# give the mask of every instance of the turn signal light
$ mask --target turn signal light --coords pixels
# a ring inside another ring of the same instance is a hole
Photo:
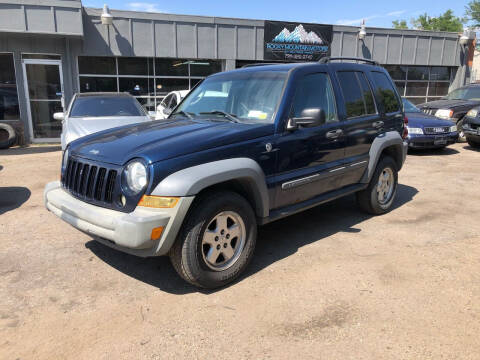
[[[163,232],[164,227],[159,227],[152,229],[151,236],[151,240],[154,241],[159,240]]]
[[[178,202],[179,198],[175,197],[167,197],[153,196],[143,195],[138,204],[138,206],[154,208],[171,208],[175,207]]]

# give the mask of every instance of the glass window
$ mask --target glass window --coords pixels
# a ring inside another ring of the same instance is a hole
[[[29,64],[26,67],[26,73],[28,81],[28,88],[30,100],[43,99],[59,99],[62,95],[60,76],[58,65]]]
[[[178,79],[174,78],[157,78],[156,81],[157,95],[165,95],[172,91],[183,90],[188,90],[189,88],[189,82],[188,78],[182,79],[183,78]]]
[[[118,92],[117,85],[117,77],[88,77],[80,76],[80,92]]]
[[[357,77],[360,82],[365,102],[366,109],[366,113],[369,114],[376,114],[376,109],[374,101],[372,92],[369,84],[366,78],[364,73],[358,72],[356,73]]]
[[[430,74],[430,80],[437,81],[449,81],[450,79],[450,69],[447,67],[431,67]]]
[[[430,82],[429,85],[428,95],[431,96],[444,96],[448,94],[448,92],[450,84],[449,82]]]
[[[273,123],[276,109],[280,101],[287,74],[286,72],[274,71],[260,71],[256,72],[248,72],[232,73],[227,76],[218,75],[206,79],[189,94],[176,110],[198,114],[218,110],[235,116],[241,121],[257,123]],[[226,117],[221,114],[217,117],[225,119]],[[210,114],[205,114],[207,118],[215,115]]]
[[[169,108],[169,105],[171,101],[173,96],[175,95],[173,94],[171,94],[167,96],[162,100],[161,105],[165,108]]]
[[[408,69],[407,80],[429,80],[429,69],[428,67],[418,66],[409,66]]]
[[[323,73],[317,73],[313,74],[309,74],[303,77],[297,86],[292,112],[292,117],[301,117],[302,111],[309,108],[320,108],[324,110],[326,117],[326,123],[337,121],[337,120],[334,96],[329,76]]]
[[[61,60],[61,56],[59,55],[38,54],[22,54],[22,59],[35,59],[54,60]]]
[[[415,98],[408,98],[407,96],[407,98],[411,103],[416,105],[421,104],[426,102],[426,98],[425,97]]]
[[[385,74],[380,72],[373,71],[371,73],[375,83],[376,93],[378,98],[383,103],[385,113],[390,113],[400,111],[401,107],[393,85],[390,80]]]
[[[355,72],[351,71],[347,71],[345,72],[338,72],[337,74],[344,97],[346,109],[347,118],[362,116],[367,114],[363,92],[362,88],[361,88]]]
[[[405,112],[411,112],[418,113],[423,112],[418,108],[410,101],[405,98],[403,98],[402,101],[403,101],[404,109]]]
[[[195,87],[198,83],[202,81],[204,79],[193,79],[193,77],[190,81],[190,88],[191,88]]]
[[[77,97],[72,106],[70,113],[70,117],[96,117],[119,116],[143,116],[145,115],[138,103],[134,98],[123,95],[124,96],[83,96]]]
[[[389,73],[393,80],[405,80],[406,78],[407,68],[406,66],[394,65],[389,65],[385,66],[385,68]]]
[[[136,97],[136,99],[146,110],[150,112],[150,111],[154,112],[156,109],[155,102],[156,98],[154,97]]]
[[[143,78],[125,78],[119,77],[119,92],[127,92],[134,96],[141,96],[154,95],[154,86],[153,79]]]
[[[156,58],[155,61],[155,71],[156,75],[171,76],[189,76],[188,69],[188,61],[181,60],[177,59],[170,59]]]
[[[447,99],[452,100],[480,100],[480,87],[465,87],[457,89],[449,93],[446,97]]]
[[[78,58],[79,74],[89,74],[112,75],[116,75],[116,59],[113,57],[91,57],[79,56]]]
[[[176,107],[178,103],[177,100],[177,98],[175,94],[171,94],[173,95],[171,101],[169,105],[169,108],[172,109]]]
[[[0,120],[14,120],[19,119],[19,107],[17,90],[15,74],[14,59],[12,54],[0,54]]]
[[[405,90],[405,82],[395,81],[395,83],[397,90],[400,95],[400,96],[404,96]]]
[[[407,85],[406,92],[406,96],[426,96],[428,83],[426,82],[408,82]]]
[[[190,62],[190,76],[208,76],[215,73],[220,72],[221,72],[221,61],[205,60],[196,60]]]
[[[151,58],[131,57],[118,57],[118,75],[143,75],[147,76],[150,75],[154,75],[153,68],[153,61]]]

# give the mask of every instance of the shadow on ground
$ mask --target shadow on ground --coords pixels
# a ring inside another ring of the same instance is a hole
[[[3,170],[3,166],[1,164],[0,167],[0,171]]]
[[[348,196],[264,226],[259,229],[257,244],[254,258],[246,272],[237,282],[262,270],[272,264],[291,255],[296,253],[298,249],[313,242],[318,241],[340,232],[356,233],[362,231],[355,226],[372,217],[360,211],[356,205],[355,196]],[[94,254],[111,266],[127,275],[170,293],[175,294],[184,294],[199,291],[195,287],[188,285],[176,274],[167,257],[151,258],[145,259],[122,253],[112,249],[95,241],[90,241],[86,245]],[[415,188],[400,184],[393,210],[411,201],[418,192]],[[207,294],[213,291],[200,291]]]
[[[0,150],[0,156],[9,155],[21,155],[38,154],[59,151],[61,151],[61,146],[59,145],[51,145],[47,146],[37,146],[19,147],[15,147],[4,150]]]
[[[29,199],[31,195],[31,191],[27,188],[23,187],[0,187],[0,215],[1,215],[7,212],[15,209],[19,207],[23,204]]]
[[[466,150],[480,152],[480,148],[475,148],[469,145],[467,145],[462,148]]]
[[[419,156],[439,156],[454,155],[459,153],[459,151],[453,148],[447,147],[446,148],[436,149],[409,149],[408,151],[408,155]]]

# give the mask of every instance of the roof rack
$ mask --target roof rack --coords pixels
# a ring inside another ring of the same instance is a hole
[[[247,64],[242,66],[241,68],[245,68],[252,67],[261,66],[276,65],[283,64],[281,63],[255,63],[251,64]]]
[[[377,66],[381,65],[377,61],[370,59],[355,57],[324,57],[319,60],[319,63],[324,64],[330,63],[332,61],[340,61],[344,60],[351,61],[362,62]]]

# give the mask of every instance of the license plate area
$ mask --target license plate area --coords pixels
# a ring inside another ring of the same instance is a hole
[[[442,136],[436,136],[434,140],[434,145],[446,145],[447,143],[447,138]]]

